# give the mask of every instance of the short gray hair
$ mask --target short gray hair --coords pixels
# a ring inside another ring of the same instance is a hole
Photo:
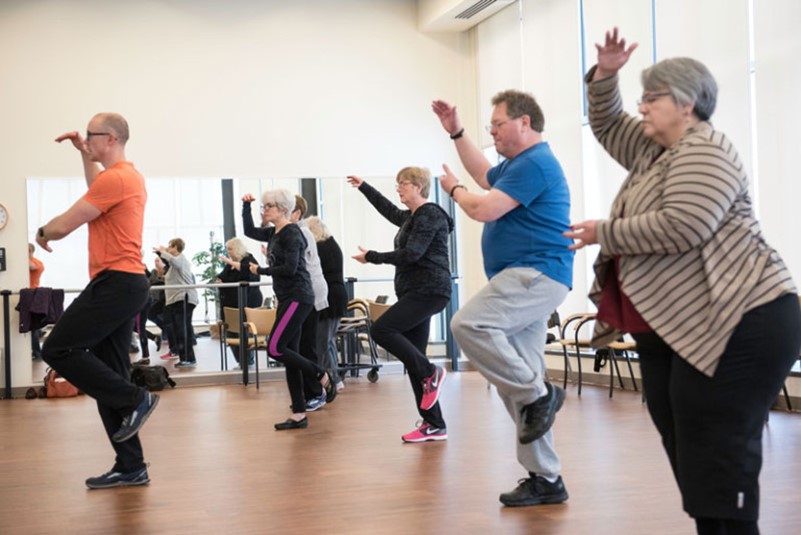
[[[275,203],[278,210],[284,212],[287,217],[295,210],[295,196],[288,189],[278,189],[276,190],[271,190],[265,191],[262,195],[262,203],[265,204],[269,202]]]
[[[325,224],[319,217],[315,216],[311,216],[305,219],[305,220],[310,231],[314,237],[316,242],[322,241],[332,236],[328,228]]]
[[[711,73],[703,63],[694,59],[686,57],[664,59],[643,71],[641,77],[642,86],[645,91],[669,90],[676,102],[681,105],[694,104],[693,112],[700,120],[705,121],[710,119],[715,110],[718,88],[715,80]]]

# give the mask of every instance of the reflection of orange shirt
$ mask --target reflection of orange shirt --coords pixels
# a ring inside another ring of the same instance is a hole
[[[30,288],[38,288],[40,285],[40,281],[42,274],[44,270],[44,264],[40,260],[33,257],[29,257],[29,262],[35,266],[30,268]]]
[[[101,215],[88,224],[89,236],[89,269],[91,280],[102,271],[111,270],[140,274],[145,271],[141,253],[145,203],[147,199],[144,178],[134,167],[131,162],[123,161],[99,173],[82,198],[101,211]]]

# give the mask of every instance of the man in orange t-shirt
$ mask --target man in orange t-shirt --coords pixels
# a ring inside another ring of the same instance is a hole
[[[80,390],[95,399],[107,434],[116,453],[116,462],[110,471],[86,480],[87,488],[97,489],[148,484],[149,479],[138,432],[158,403],[159,397],[131,383],[129,349],[135,316],[147,301],[149,285],[141,258],[142,233],[147,196],[144,178],[125,157],[124,149],[129,136],[128,125],[122,115],[101,112],[89,121],[85,139],[79,132],[68,132],[55,139],[58,143],[69,139],[82,157],[88,192],[65,212],[38,229],[36,241],[45,251],[52,252],[49,242],[63,238],[84,224],[88,225],[90,283],[70,305],[55,325],[42,350],[43,360]]]
[[[29,243],[29,271],[30,281],[29,288],[34,289],[39,287],[42,274],[45,268],[43,262],[34,257],[35,247],[33,244]],[[33,329],[31,332],[31,343],[32,359],[41,359],[41,348],[40,343],[41,329]]]

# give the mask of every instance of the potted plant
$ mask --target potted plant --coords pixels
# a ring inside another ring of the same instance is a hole
[[[220,260],[220,256],[226,254],[226,249],[223,243],[214,240],[215,234],[213,230],[209,232],[210,241],[209,248],[194,255],[191,261],[202,270],[197,277],[205,283],[214,283],[216,276],[224,268],[224,263]],[[209,324],[209,302],[217,303],[217,289],[207,288],[203,293],[205,308],[205,321]],[[221,312],[218,307],[215,307],[217,318],[221,317]]]

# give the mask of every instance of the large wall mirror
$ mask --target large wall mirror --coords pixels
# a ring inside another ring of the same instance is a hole
[[[172,238],[180,236],[186,243],[185,255],[191,259],[198,253],[210,250],[214,242],[224,244],[226,239],[234,236],[243,237],[241,217],[241,197],[248,192],[259,198],[262,191],[283,188],[302,194],[310,204],[309,213],[318,215],[326,224],[343,251],[345,277],[355,278],[354,295],[374,300],[377,296],[388,296],[390,304],[395,301],[393,285],[394,267],[390,265],[364,265],[352,259],[359,246],[380,251],[391,250],[397,229],[376,212],[360,192],[351,187],[344,177],[304,178],[251,178],[247,177],[215,178],[164,177],[147,179],[148,197],[143,238],[143,261],[152,269],[155,256],[152,252],[153,246],[164,245]],[[46,264],[41,286],[67,289],[66,305],[78,294],[69,290],[81,290],[88,282],[87,231],[85,225],[63,240],[52,243],[53,254],[37,248],[36,256]],[[85,193],[86,187],[84,178],[29,178],[27,182],[29,242],[33,242],[36,229],[55,215],[61,213]],[[216,304],[206,296],[196,308],[193,318],[198,330],[216,322],[219,315]],[[363,177],[389,199],[398,203],[394,177]],[[431,340],[435,345],[445,340],[444,316],[432,318]],[[260,243],[245,238],[249,251],[264,265]],[[201,276],[206,266],[196,265],[195,273],[199,283],[204,282]],[[440,202],[438,187],[432,187],[431,202]],[[254,221],[259,224],[258,202],[252,204]],[[272,295],[270,287],[266,286],[261,289],[265,296]],[[151,346],[151,360],[156,354]],[[221,368],[217,358],[216,369]]]

